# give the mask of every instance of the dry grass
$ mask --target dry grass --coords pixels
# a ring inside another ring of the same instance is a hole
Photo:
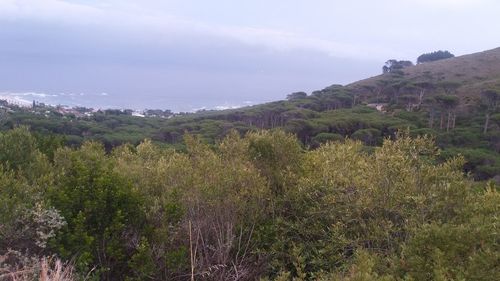
[[[14,270],[5,268],[0,269],[0,281],[30,281],[38,279],[40,281],[71,281],[75,280],[73,267],[71,265],[65,264],[58,259],[44,258],[38,261]]]
[[[59,259],[55,260],[52,264],[45,258],[41,261],[40,277],[39,281],[69,281],[74,280],[73,271],[73,267],[68,265],[64,265]]]
[[[424,63],[404,69],[404,75],[402,79],[414,82],[433,82],[446,81],[457,82],[461,84],[456,93],[460,96],[477,96],[486,88],[500,88],[500,48],[490,50],[486,51],[433,62]],[[378,81],[385,80],[392,80],[390,74],[385,74],[358,81],[346,86],[349,88],[358,89],[364,86],[376,86]]]

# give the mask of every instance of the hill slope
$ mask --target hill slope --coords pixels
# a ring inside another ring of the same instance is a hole
[[[412,135],[430,134],[434,136],[443,152],[442,158],[463,154],[467,160],[465,172],[472,172],[477,179],[500,178],[500,101],[495,108],[483,101],[481,93],[491,88],[500,100],[500,48],[494,50],[408,67],[400,71],[377,76],[345,86],[333,85],[310,94],[296,93],[289,95],[288,99],[244,108],[220,111],[205,111],[167,119],[134,117],[118,111],[104,111],[89,117],[61,116],[57,114],[46,115],[46,108],[39,112],[19,111],[7,114],[1,121],[0,126],[5,129],[25,124],[30,126],[34,132],[63,135],[69,144],[78,145],[89,139],[96,139],[104,142],[108,150],[123,143],[138,143],[147,138],[183,149],[183,135],[187,132],[201,136],[206,142],[214,144],[232,130],[244,133],[255,130],[280,128],[298,136],[306,148],[315,148],[326,141],[341,140],[347,137],[362,141],[369,147],[381,145],[384,138],[393,138],[397,131],[409,128]]]
[[[439,85],[452,87],[449,89],[440,89],[441,91],[450,90],[462,98],[469,97],[477,97],[483,90],[491,88],[500,89],[500,48],[490,50],[481,52],[437,61],[424,63],[402,69],[402,73],[388,73],[359,81],[346,86],[346,88],[363,92],[372,87],[380,87],[380,85],[403,81],[410,83],[416,84],[424,82],[434,84],[436,88],[440,88]]]

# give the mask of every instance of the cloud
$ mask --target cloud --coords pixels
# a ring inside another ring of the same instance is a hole
[[[264,46],[270,49],[277,51],[310,50],[320,52],[333,57],[346,57],[360,59],[369,59],[373,57],[369,54],[376,52],[385,52],[372,46],[370,52],[363,48],[352,44],[338,42],[321,38],[308,36],[303,34],[273,29],[245,27],[221,26],[208,26],[205,29],[214,35],[234,39],[245,44],[257,46]]]
[[[450,8],[461,6],[467,6],[474,5],[472,6],[488,4],[486,3],[491,2],[493,1],[490,0],[406,0],[411,3],[424,6],[429,6],[431,7],[436,5],[439,6]]]
[[[492,0],[408,0],[400,2],[411,5],[417,9],[428,10],[438,10],[442,12],[446,12],[449,16],[451,12],[463,11],[476,10],[481,7],[491,7],[498,6],[498,1]]]
[[[389,58],[414,59],[421,53],[445,48],[458,55],[496,46],[499,23],[494,14],[500,7],[489,0],[480,0],[474,7],[471,0],[398,0],[363,1],[317,0],[312,3],[300,0],[253,1],[235,2],[228,0],[198,1],[188,0],[0,0],[0,36],[6,44],[0,44],[0,83],[4,89],[20,92],[69,93],[61,96],[70,100],[100,100],[107,104],[147,106],[161,104],[168,108],[188,108],[187,104],[194,103],[190,108],[207,106],[207,100],[201,97],[210,97],[210,107],[221,105],[220,100],[227,101],[228,106],[242,104],[242,100],[252,99],[258,102],[284,97],[287,93],[300,90],[309,91],[334,83],[348,83],[380,72],[380,65]],[[90,93],[79,99],[79,92]],[[153,99],[143,98],[138,93]]]
[[[3,0],[0,4],[0,17],[9,20],[37,20],[50,21],[65,22],[75,24],[88,24],[93,23],[95,24],[101,22],[106,16],[103,9],[89,5],[85,5],[56,0]]]
[[[110,30],[128,36],[134,35],[142,38],[149,36],[149,40],[158,43],[168,44],[172,42],[171,37],[191,38],[212,36],[214,39],[231,40],[250,46],[259,47],[278,52],[300,50],[306,50],[318,52],[334,57],[344,57],[360,59],[369,59],[376,55],[385,56],[389,53],[385,48],[376,45],[366,46],[360,46],[356,45],[285,30],[258,27],[208,23],[185,18],[159,11],[132,6],[136,9],[131,11],[131,6],[115,4],[111,5],[109,1],[98,4],[90,1],[86,4],[56,0],[5,0],[0,3],[0,18],[17,21],[27,20],[32,21],[42,21],[46,23],[62,23],[75,26],[87,26],[101,30]]]

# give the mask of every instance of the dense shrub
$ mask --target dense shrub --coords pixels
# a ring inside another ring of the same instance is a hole
[[[253,280],[259,279],[284,280],[498,280],[498,225],[500,198],[493,183],[474,183],[464,176],[461,169],[466,162],[463,157],[439,157],[439,151],[430,137],[399,134],[367,152],[365,136],[381,138],[380,131],[358,130],[357,140],[344,139],[333,141],[326,135],[327,142],[314,150],[305,150],[295,136],[278,130],[251,132],[242,136],[234,130],[217,143],[207,144],[197,136],[185,135],[183,152],[163,147],[146,140],[138,145],[123,145],[107,153],[101,143],[87,142],[78,148],[63,147],[54,150],[52,162],[37,147],[37,143],[25,127],[3,133],[0,140],[2,148],[22,146],[25,150],[2,152],[2,168],[0,174],[0,259],[0,270],[27,270],[36,276],[44,270],[36,268],[45,257],[57,256],[70,263],[68,279],[76,280],[91,271],[89,277],[102,280]]]

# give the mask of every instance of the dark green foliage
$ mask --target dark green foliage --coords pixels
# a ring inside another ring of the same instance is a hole
[[[380,131],[376,129],[370,128],[372,129],[362,129],[358,130],[351,135],[350,137],[353,139],[363,141],[366,145],[370,145],[372,146],[381,144],[382,140],[382,135]]]
[[[489,128],[490,118],[491,120],[491,114],[495,114],[496,112],[500,107],[500,93],[495,90],[491,89],[490,89],[483,91],[481,94],[481,102],[482,102],[481,106],[485,111],[485,120],[483,132],[484,133],[486,134]]]
[[[52,212],[54,225],[46,224],[52,210],[43,210],[43,203],[40,199],[42,190],[37,186],[31,185],[23,179],[16,177],[13,172],[7,171],[0,171],[0,253],[4,254],[7,249],[13,250],[21,252],[30,251],[34,254],[44,253],[47,239],[42,235],[59,228],[63,223],[56,211]],[[40,219],[38,222],[37,217]]]
[[[217,280],[499,280],[498,224],[500,200],[497,186],[480,180],[500,179],[500,117],[495,80],[483,73],[478,73],[481,95],[463,93],[471,85],[464,73],[427,70],[427,66],[439,66],[443,63],[427,64],[412,68],[410,62],[388,61],[391,73],[348,86],[333,85],[310,95],[294,92],[288,100],[226,111],[206,111],[165,118],[171,112],[152,110],[146,114],[152,118],[133,117],[129,110],[100,112],[88,118],[36,109],[32,112],[21,109],[2,115],[0,139],[0,274],[23,264],[6,258],[13,250],[26,261],[54,255],[73,263],[84,276],[91,267],[95,279],[112,280]]]
[[[20,124],[29,125],[32,132],[36,132],[36,147],[51,159],[54,151],[63,141],[72,146],[78,146],[86,140],[96,140],[103,142],[107,153],[122,143],[138,144],[143,138],[149,138],[156,142],[180,149],[185,149],[182,136],[187,132],[201,136],[206,142],[214,144],[230,131],[235,130],[242,134],[255,130],[281,128],[290,133],[294,133],[306,147],[317,147],[319,143],[325,141],[315,137],[322,133],[339,135],[344,137],[353,135],[371,145],[378,145],[382,139],[388,137],[392,138],[397,130],[409,128],[417,134],[421,132],[428,132],[432,134],[441,148],[487,149],[497,158],[500,150],[498,133],[500,124],[497,119],[498,108],[495,104],[495,99],[487,98],[489,91],[485,91],[482,100],[473,99],[463,100],[454,94],[461,84],[451,80],[439,81],[412,81],[391,76],[372,87],[364,87],[360,90],[336,85],[314,92],[309,97],[301,94],[301,98],[270,103],[246,108],[223,111],[208,111],[169,118],[144,118],[125,115],[106,115],[100,112],[94,116],[77,119],[52,115],[45,117],[16,111],[5,120],[4,127]],[[362,104],[373,99],[388,102],[383,107],[384,112],[379,112]],[[475,178],[496,177],[495,169],[488,168],[484,165],[481,174]],[[369,131],[356,131],[368,129],[378,130],[374,137],[367,136]],[[455,149],[454,153],[461,152]],[[473,169],[474,173],[480,170]]]
[[[388,60],[383,67],[383,73],[391,73],[402,74],[401,71],[402,69],[406,67],[413,66],[413,64],[411,61],[407,61],[403,60],[400,61],[393,59],[389,60]]]
[[[20,128],[3,133],[0,136],[0,160],[5,168],[6,170],[23,171],[29,170],[33,160],[39,156],[39,151],[37,150],[35,138],[30,133],[26,127],[20,127]]]
[[[292,93],[288,95],[287,96],[287,100],[292,100],[303,99],[307,97],[307,93],[303,92],[296,92]]]
[[[207,144],[197,137],[186,135],[184,152],[161,147],[147,140],[138,145],[121,145],[108,154],[98,142],[85,142],[80,148],[58,147],[51,162],[36,147],[36,140],[25,127],[2,133],[2,146],[9,149],[20,143],[26,150],[4,155],[0,172],[0,257],[11,250],[36,258],[54,254],[73,263],[81,275],[94,268],[92,276],[101,280],[190,280],[192,271],[196,279],[219,280],[274,278],[281,280],[431,280],[443,278],[474,280],[496,280],[498,273],[498,225],[500,198],[493,184],[474,183],[464,177],[460,169],[465,164],[467,170],[473,161],[450,156],[456,153],[451,146],[439,160],[437,149],[429,137],[414,138],[398,133],[393,140],[385,139],[381,146],[368,149],[363,144],[334,133],[317,133],[316,141],[327,141],[314,150],[305,150],[295,136],[280,130],[251,132],[242,137],[234,130],[217,143]],[[358,114],[372,117],[371,123],[381,130],[361,127],[350,136],[366,143],[379,142],[383,131],[399,123],[386,124],[377,112],[362,106],[346,112],[330,111],[346,122],[353,122]],[[486,151],[471,150],[468,159],[477,159],[476,174],[485,173],[487,168],[498,166]],[[9,268],[16,267],[16,262],[8,261]],[[24,161],[10,162],[16,156]],[[0,260],[0,269],[6,261]]]
[[[461,83],[456,81],[442,81],[438,83],[437,82],[436,87],[441,89],[447,94],[455,94],[455,92],[461,85]]]
[[[491,178],[496,175],[500,174],[500,155],[493,153],[486,149],[468,149],[450,148],[445,150],[442,156],[444,158],[450,157],[450,155],[455,155],[460,154],[464,156],[467,160],[464,166],[464,170],[470,173],[478,180],[483,180]]]
[[[20,127],[6,132],[0,133],[0,163],[2,163],[2,168],[6,171],[13,171],[31,181],[35,181],[48,172],[48,163],[46,155],[40,152],[39,147],[43,149],[49,155],[58,144],[52,145],[49,137],[47,137],[49,140],[47,145],[41,138],[36,139],[29,131],[27,127]]]
[[[154,275],[157,270],[155,267],[151,245],[145,239],[140,241],[135,253],[130,259],[128,263],[129,268],[131,268],[132,273],[124,279],[128,281],[139,280],[144,280],[150,278]]]
[[[318,144],[322,144],[331,141],[340,141],[344,139],[344,138],[342,135],[333,133],[320,133],[313,137],[313,141],[317,143]]]
[[[417,58],[417,62],[418,64],[422,63],[435,61],[444,59],[453,58],[454,56],[453,54],[448,51],[444,51],[441,50],[433,52],[429,53],[426,53],[421,55]]]
[[[95,264],[99,267],[102,280],[116,279],[131,273],[127,263],[134,254],[135,250],[134,245],[126,237],[141,236],[141,226],[144,216],[141,206],[142,202],[140,197],[132,189],[130,184],[115,173],[112,164],[106,156],[103,147],[96,143],[86,143],[79,150],[63,149],[56,153],[54,161],[57,183],[49,190],[47,195],[52,205],[60,211],[67,223],[57,238],[51,244],[54,250],[58,252],[63,258],[70,259],[78,252],[78,257],[75,262],[78,268],[89,269]]]

